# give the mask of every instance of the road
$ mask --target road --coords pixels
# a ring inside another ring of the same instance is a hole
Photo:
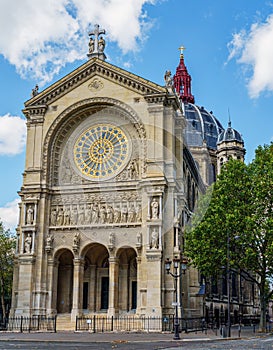
[[[72,342],[60,341],[56,342],[52,341],[33,341],[11,340],[6,341],[0,340],[0,349],[7,350],[19,349],[22,350],[49,350],[53,349],[58,350],[77,350],[81,349],[96,350],[126,350],[124,349],[133,350],[181,350],[185,349],[208,350],[208,349],[219,350],[230,349],[239,350],[243,349],[254,350],[258,349],[273,350],[273,336],[268,336],[266,337],[235,340],[219,340],[215,341],[201,340],[185,340],[178,342],[168,342],[157,341],[147,342],[140,341],[136,342],[126,341],[118,341],[118,340],[111,342],[108,341],[104,342]]]

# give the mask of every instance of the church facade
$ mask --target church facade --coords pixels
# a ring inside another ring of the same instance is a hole
[[[188,95],[184,89],[181,95],[178,88],[187,81],[177,72],[174,81],[166,71],[164,87],[115,66],[105,61],[103,33],[97,28],[90,36],[88,61],[66,76],[41,92],[34,91],[31,99],[26,102],[24,112],[27,122],[26,163],[21,191],[20,220],[18,227],[11,314],[16,316],[70,314],[73,320],[77,315],[89,314],[162,316],[173,312],[174,286],[172,277],[165,272],[165,259],[183,255],[183,228],[193,212],[195,203],[199,195],[214,178],[230,144],[225,136],[221,141],[222,149],[208,147],[205,143],[190,145],[187,119],[191,118],[190,109],[196,108],[193,100],[182,101]],[[200,277],[197,269],[189,268],[178,284],[179,303],[182,315],[195,316],[204,314],[204,299],[198,292],[200,288]],[[243,143],[232,139],[238,148],[241,158],[244,154]],[[220,135],[224,129],[216,123]],[[198,123],[190,126],[198,129]],[[181,53],[180,62],[185,60]]]

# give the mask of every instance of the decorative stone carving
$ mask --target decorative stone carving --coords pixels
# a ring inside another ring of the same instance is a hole
[[[139,225],[142,220],[142,209],[139,200],[136,200],[136,193],[131,193],[130,196],[126,193],[122,194],[119,194],[119,199],[118,203],[113,202],[109,203],[112,198],[110,194],[108,199],[107,195],[92,195],[91,199],[97,198],[97,201],[84,203],[82,202],[89,199],[81,196],[73,195],[71,198],[67,197],[64,200],[60,197],[52,200],[50,226],[58,227],[87,226],[114,225],[117,224],[118,226]],[[126,198],[132,198],[128,202]],[[62,202],[66,203],[62,206]],[[78,204],[71,204],[73,203],[80,203]]]
[[[159,218],[159,203],[157,199],[155,198],[154,197],[151,203],[151,218],[154,220]]]
[[[48,233],[48,234],[46,238],[46,242],[45,249],[48,254],[51,253],[52,248],[53,244],[53,241],[54,239],[52,234]]]
[[[78,221],[78,215],[77,206],[75,206],[77,205],[73,206],[71,214],[71,224],[73,225],[77,225]]]
[[[92,213],[91,206],[92,205],[88,204],[85,209],[85,223],[86,225],[91,224],[92,218]]]
[[[27,233],[24,240],[24,253],[29,254],[31,253],[32,247],[32,237],[31,233]]]
[[[65,127],[57,132],[53,144],[62,144],[67,136],[67,130],[69,130],[69,124],[72,128],[75,124],[75,120],[79,121],[87,116],[78,115],[79,108],[92,105],[100,104],[107,107],[108,110],[110,105],[114,113],[119,113],[122,118],[127,118],[133,125],[143,146],[142,160],[146,159],[147,148],[146,139],[146,130],[139,117],[133,109],[127,105],[115,99],[103,97],[96,97],[84,100],[83,100],[69,107],[56,118],[52,124],[46,136],[43,152],[43,163],[42,167],[44,180],[48,175],[48,161],[50,156],[53,163],[53,171],[51,174],[51,181],[58,185],[58,181],[62,184],[74,183],[74,171],[70,182],[69,176],[71,176],[67,170],[67,174],[61,175],[65,178],[58,178],[60,163],[61,165],[61,158],[62,154],[59,148],[54,148],[52,153],[49,155],[49,149],[53,149],[49,145],[52,141],[53,134],[58,126],[64,122]],[[146,171],[142,163],[140,166],[142,171]],[[75,118],[75,114],[77,114],[77,119]],[[68,165],[65,161],[64,165]]]
[[[142,233],[140,232],[138,232],[136,237],[137,243],[136,241],[136,246],[137,248],[141,248],[142,246]]]
[[[80,247],[80,242],[81,238],[80,237],[80,233],[78,232],[74,235],[73,242],[73,250],[74,252],[78,252],[78,251]]]
[[[128,208],[126,204],[124,204],[121,209],[121,223],[127,223],[128,213]]]
[[[107,214],[105,205],[102,205],[100,208],[99,216],[100,220],[101,225],[102,224],[105,224],[106,222],[106,216]]]
[[[114,223],[119,223],[120,221],[121,214],[120,210],[120,206],[118,205],[116,205],[114,211]]]
[[[92,223],[97,224],[99,221],[99,208],[97,203],[94,203],[92,207]]]
[[[85,223],[84,207],[85,206],[80,205],[82,206],[79,206],[78,213],[78,225],[84,225]]]
[[[39,86],[36,84],[34,88],[32,90],[31,97],[34,97],[38,95],[39,91]]]
[[[112,223],[114,222],[114,214],[112,206],[108,205],[107,210],[106,219],[107,223],[111,224]]]
[[[57,216],[56,225],[58,226],[62,226],[63,224],[64,218],[64,214],[62,206],[61,208],[59,208]]]
[[[153,249],[158,249],[159,241],[159,235],[158,230],[157,228],[153,228],[152,232],[151,233],[150,244],[150,248]]]
[[[132,203],[129,207],[128,212],[128,222],[133,223],[131,222],[135,222],[135,208],[133,204]]]
[[[115,234],[112,232],[110,232],[109,237],[109,242],[108,247],[111,252],[114,248],[115,244]]]
[[[101,90],[104,86],[101,80],[97,78],[95,78],[95,80],[94,78],[88,86],[88,88],[92,91],[97,91]]]
[[[165,82],[165,86],[168,88],[173,86],[173,80],[171,75],[171,71],[169,70],[168,69],[165,73],[164,78]]]
[[[64,218],[63,225],[66,226],[70,225],[71,221],[71,213],[70,208],[69,206],[65,206],[64,211]]]
[[[51,219],[50,217],[51,224],[52,226],[56,226],[57,218],[57,212],[56,208],[52,208],[51,213]]]
[[[26,219],[26,224],[29,225],[33,225],[34,221],[34,211],[33,204],[31,204],[27,206]]]

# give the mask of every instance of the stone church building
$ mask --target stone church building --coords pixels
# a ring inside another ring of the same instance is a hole
[[[90,35],[88,61],[41,92],[34,89],[31,99],[26,102],[24,112],[27,122],[26,162],[21,191],[20,220],[17,231],[17,242],[11,315],[41,315],[70,314],[73,320],[76,315],[89,314],[160,316],[173,313],[174,289],[173,278],[165,272],[165,259],[183,255],[183,228],[193,212],[195,203],[200,193],[214,181],[221,166],[229,157],[244,159],[244,144],[240,134],[229,125],[226,131],[212,113],[194,104],[194,98],[191,92],[191,79],[185,66],[183,51],[174,78],[168,70],[165,75],[165,85],[162,86],[106,62],[103,33],[97,25]],[[178,289],[181,315],[196,316],[204,313],[204,298],[200,292],[200,277],[197,270],[190,267],[181,277]]]

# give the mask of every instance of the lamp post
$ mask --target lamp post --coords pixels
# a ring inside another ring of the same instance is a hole
[[[227,311],[228,311],[227,315],[227,319],[228,337],[232,336],[231,335],[231,327],[230,308],[230,236],[228,231],[227,238],[227,300]]]
[[[179,340],[180,338],[179,333],[179,329],[178,308],[178,297],[177,284],[178,278],[180,278],[185,271],[186,270],[187,260],[184,258],[179,257],[175,256],[172,261],[168,258],[165,261],[165,267],[167,274],[169,274],[174,278],[175,286],[175,310],[174,331],[174,340]],[[173,264],[173,273],[170,271],[172,262]],[[179,270],[179,266],[180,268],[180,273]]]

